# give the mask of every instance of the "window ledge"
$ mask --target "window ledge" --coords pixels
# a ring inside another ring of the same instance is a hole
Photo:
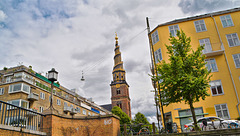
[[[26,91],[18,90],[20,91],[8,92],[10,94],[16,93],[20,93],[31,94],[28,92],[24,92]]]
[[[223,93],[221,94],[211,95],[214,96],[220,96],[225,94]]]

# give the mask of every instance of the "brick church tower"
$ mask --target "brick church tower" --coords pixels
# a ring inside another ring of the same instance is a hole
[[[117,106],[121,108],[123,112],[125,112],[131,119],[131,109],[130,100],[131,102],[129,95],[129,86],[126,81],[125,75],[126,73],[124,69],[123,68],[123,62],[121,59],[121,53],[119,49],[117,33],[115,39],[116,40],[115,49],[114,61],[114,65],[112,73],[113,77],[113,80],[110,85],[111,87],[111,92],[112,96],[111,99],[112,103],[112,107]]]

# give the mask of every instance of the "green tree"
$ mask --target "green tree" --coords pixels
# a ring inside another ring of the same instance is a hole
[[[130,124],[130,117],[128,117],[128,115],[124,112],[122,111],[120,107],[116,106],[115,105],[112,109],[112,113],[120,117],[120,124],[122,125],[126,124]],[[121,126],[121,131],[123,131],[123,126]]]
[[[205,66],[205,55],[202,55],[202,50],[204,49],[204,45],[198,47],[196,51],[193,50],[190,45],[191,39],[185,35],[185,34],[182,30],[177,32],[177,37],[170,35],[169,42],[170,40],[171,45],[165,45],[168,51],[169,57],[169,62],[163,61],[156,65],[158,75],[152,77],[154,81],[162,81],[158,85],[161,91],[161,99],[163,103],[167,106],[172,103],[177,103],[183,101],[190,106],[190,108],[192,115],[195,129],[198,130],[194,108],[193,103],[197,102],[201,99],[203,100],[209,95],[207,92],[209,86],[210,78],[210,73]]]
[[[144,114],[143,114],[139,112],[136,114],[135,115],[135,116],[133,120],[131,121],[137,126],[134,127],[134,131],[137,132],[139,132],[142,127],[145,126],[146,127],[147,126],[151,132],[152,128],[152,126],[147,119]],[[143,126],[141,126],[142,123]]]

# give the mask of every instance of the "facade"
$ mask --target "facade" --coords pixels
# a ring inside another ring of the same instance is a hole
[[[0,70],[0,100],[7,102],[11,104],[35,111],[41,113],[48,109],[50,105],[51,95],[51,82],[44,76],[34,71],[33,71],[31,67],[22,66],[20,66],[9,68],[5,68],[2,70]],[[73,116],[71,115],[78,116],[93,116],[110,114],[110,112],[99,106],[90,100],[87,99],[80,96],[72,90],[70,90],[54,82],[53,93],[53,107],[57,110],[60,115]]]
[[[159,25],[151,31],[149,36],[153,47],[154,61],[157,63],[162,60],[168,61],[168,56],[165,44],[170,45],[169,38],[169,34],[176,36],[177,30],[183,30],[188,37],[191,37],[191,43],[193,50],[196,50],[199,45],[205,44],[205,48],[202,53],[206,55],[206,66],[211,72],[212,76],[208,93],[211,95],[204,100],[200,100],[200,102],[194,103],[195,111],[198,118],[206,116],[217,116],[226,119],[235,119],[240,116],[239,108],[240,100],[239,102],[240,92],[240,42],[239,38],[240,34],[240,25],[239,21],[240,17],[240,8],[237,8],[228,10],[191,17],[176,20]],[[181,128],[185,124],[193,121],[192,118],[189,106],[184,103],[176,103],[163,107],[165,115],[166,122],[176,122]]]
[[[123,112],[125,112],[131,119],[131,106],[130,102],[131,102],[129,95],[129,86],[126,81],[126,73],[124,69],[123,68],[123,62],[121,58],[120,46],[118,44],[118,38],[116,34],[115,40],[116,38],[115,50],[114,61],[114,65],[112,73],[113,77],[113,80],[110,85],[111,87],[111,95],[112,95],[111,99],[112,103],[112,107],[117,106],[121,108]]]

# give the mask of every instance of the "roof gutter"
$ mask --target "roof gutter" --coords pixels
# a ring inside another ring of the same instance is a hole
[[[228,61],[225,51],[222,40],[221,39],[217,25],[215,19],[211,13],[211,17],[213,20],[215,25],[218,35],[219,38],[221,43],[221,49],[224,50],[224,54],[228,69],[228,71],[229,71],[233,86],[234,86],[234,89],[237,99],[238,102],[236,106],[238,111],[238,115],[240,116],[239,105],[240,103],[237,91],[234,81],[232,75]]]

